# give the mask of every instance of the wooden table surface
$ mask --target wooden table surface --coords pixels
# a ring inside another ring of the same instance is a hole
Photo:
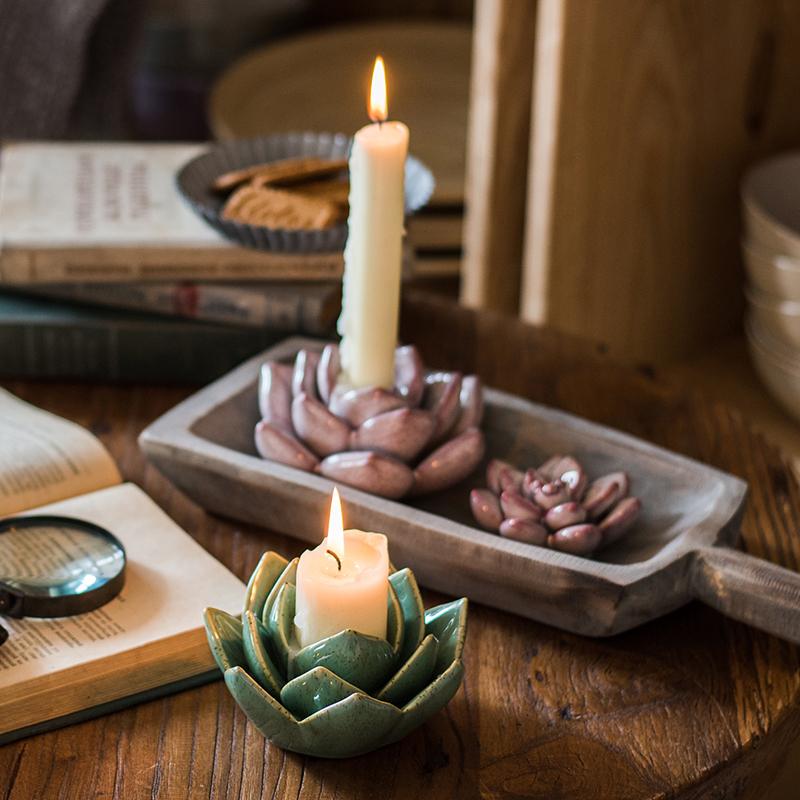
[[[800,730],[800,650],[694,604],[629,633],[607,640],[590,640],[473,604],[465,653],[466,681],[448,708],[402,742],[368,756],[339,763],[288,754],[266,743],[235,705],[221,682],[0,748],[0,799],[85,798],[490,798],[759,798]],[[742,528],[745,549],[795,569],[800,566],[798,485],[779,455],[727,407],[676,392],[633,370],[611,366],[590,347],[504,319],[457,310],[436,302],[411,300],[404,307],[404,339],[418,343],[430,364],[478,371],[488,383],[627,430],[740,475],[750,483],[751,495]],[[110,448],[126,478],[138,483],[210,552],[245,580],[267,547],[295,556],[303,547],[284,535],[211,517],[183,497],[140,456],[135,437],[144,426],[187,394],[183,389],[31,383],[7,383],[19,396],[91,428]],[[428,604],[441,599],[427,591]]]

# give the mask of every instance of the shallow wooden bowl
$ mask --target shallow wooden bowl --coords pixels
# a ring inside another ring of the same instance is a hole
[[[643,514],[634,531],[592,560],[510,540],[474,527],[469,508],[469,488],[484,485],[482,464],[477,473],[449,491],[409,501],[392,501],[342,486],[347,527],[383,532],[389,537],[392,561],[412,568],[421,584],[583,634],[601,636],[622,632],[698,598],[731,616],[800,642],[800,575],[731,549],[737,539],[747,484],[733,476],[606,427],[487,388],[484,427],[488,457],[498,457],[520,465],[538,464],[556,452],[575,454],[592,477],[624,467],[631,475],[635,494],[643,500]],[[291,360],[300,348],[322,349],[323,342],[292,338],[256,357],[176,406],[141,433],[140,443],[147,456],[191,498],[208,510],[280,531],[316,545],[324,534],[332,482],[325,478],[259,458],[253,444],[253,428],[258,419],[256,390],[259,367],[268,359]]]

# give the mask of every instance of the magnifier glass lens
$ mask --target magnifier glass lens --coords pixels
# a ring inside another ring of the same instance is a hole
[[[29,597],[55,597],[80,594],[93,590],[120,574],[125,564],[125,552],[117,543],[92,531],[62,522],[51,522],[28,524],[18,528],[11,526],[0,536],[0,579],[5,585],[19,590]]]

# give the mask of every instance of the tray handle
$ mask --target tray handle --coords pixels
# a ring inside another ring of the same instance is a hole
[[[693,596],[731,618],[800,645],[800,574],[743,552],[723,547],[705,547],[695,552],[690,571],[690,587]]]

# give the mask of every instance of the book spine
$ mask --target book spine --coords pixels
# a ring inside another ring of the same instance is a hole
[[[129,320],[44,320],[40,318],[24,320],[1,320],[0,329],[0,378],[46,378],[98,380],[116,382],[146,382],[176,384],[202,384],[215,379],[254,354],[274,344],[287,334],[276,331],[236,329],[232,327],[178,322],[154,317],[153,321]]]
[[[343,255],[339,253],[282,254],[223,245],[213,248],[172,247],[164,248],[146,248],[130,246],[103,246],[80,248],[4,247],[0,252],[0,282],[11,285],[19,284],[90,282],[98,283],[144,281],[221,280],[257,281],[270,280],[318,281],[340,279],[343,269]]]
[[[160,314],[245,327],[268,328],[318,335],[330,333],[338,305],[338,288],[334,285],[275,284],[268,287],[250,285],[232,286],[184,282],[180,283],[127,284],[45,284],[28,287],[27,292],[37,295],[109,307],[148,311]]]

